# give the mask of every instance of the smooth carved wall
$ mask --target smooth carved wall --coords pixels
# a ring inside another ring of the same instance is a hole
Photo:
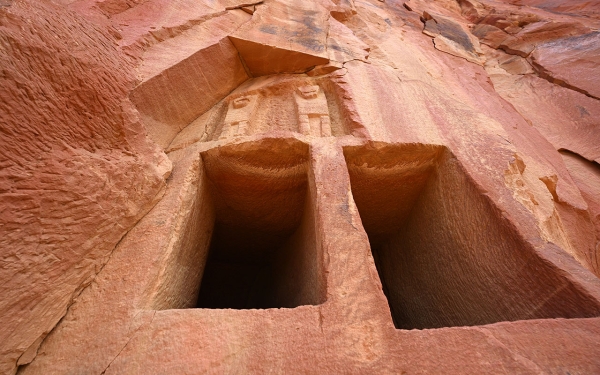
[[[373,255],[396,327],[403,329],[480,325],[498,322],[528,319],[591,317],[600,315],[600,303],[561,275],[560,271],[537,257],[534,251],[468,178],[457,159],[444,148],[424,145],[393,146],[375,151],[358,148],[347,148],[345,152],[349,167],[353,195],[370,242]]]
[[[299,142],[283,147],[275,143],[234,146],[210,150],[202,154],[202,163],[198,164],[200,178],[194,185],[195,192],[189,195],[193,201],[184,205],[191,207],[174,239],[177,243],[158,277],[158,286],[154,286],[148,307],[157,310],[191,308],[231,308],[235,309],[289,307],[321,304],[325,299],[325,284],[320,241],[317,236],[314,209],[314,191],[309,178],[307,146]]]

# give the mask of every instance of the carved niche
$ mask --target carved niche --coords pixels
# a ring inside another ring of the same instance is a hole
[[[249,130],[251,125],[252,119],[256,110],[256,106],[258,99],[258,95],[246,95],[238,97],[230,101],[220,137],[220,139],[226,139],[231,137],[248,135]]]
[[[305,135],[319,137],[328,137],[332,136],[331,125],[327,101],[325,95],[318,85],[306,85],[298,87],[294,94],[297,111],[299,128],[299,132]]]

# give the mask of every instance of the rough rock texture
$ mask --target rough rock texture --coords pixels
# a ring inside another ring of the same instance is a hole
[[[159,149],[147,140],[134,108],[126,96],[133,86],[133,60],[120,52],[113,38],[106,32],[56,4],[18,1],[0,9],[0,63],[2,67],[0,90],[1,167],[0,172],[0,263],[0,319],[3,323],[0,332],[0,373],[13,373],[17,367],[32,361],[41,342],[60,320],[79,293],[92,281],[108,260],[117,243],[158,200],[172,164]]]
[[[312,3],[298,0],[285,2],[268,2],[259,5],[251,20],[239,28],[230,38],[251,74],[257,76],[281,73],[304,73],[314,66],[328,63],[326,50],[328,27],[327,21],[329,15],[326,9],[318,3]]]
[[[40,0],[0,1],[0,374],[408,373],[475,373],[600,374],[600,4],[590,1],[514,0],[310,0]]]

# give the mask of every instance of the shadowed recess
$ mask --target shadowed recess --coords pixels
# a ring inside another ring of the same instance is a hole
[[[324,301],[324,285],[319,244],[316,236],[314,214],[307,172],[308,160],[308,147],[300,142],[284,140],[266,140],[259,144],[253,143],[231,146],[209,151],[202,155],[208,177],[216,214],[216,219],[207,262],[202,279],[197,305],[201,308],[231,308],[236,309],[290,307],[319,304]]]
[[[443,147],[422,145],[374,145],[367,147],[349,147],[344,149],[352,187],[352,193],[370,242],[372,252],[396,328],[405,329],[419,329],[455,326],[469,326],[527,319],[592,317],[600,315],[600,303],[575,285],[556,268],[539,258],[532,247],[525,242],[502,215],[474,185],[454,156]]]

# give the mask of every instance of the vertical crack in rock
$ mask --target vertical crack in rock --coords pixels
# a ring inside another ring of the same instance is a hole
[[[112,359],[105,369],[102,371],[100,375],[104,375],[106,372],[115,361],[127,347],[137,334],[145,328],[151,326],[152,323],[157,312],[158,311],[152,311],[152,316],[149,322],[141,325],[133,332],[131,334],[127,341],[119,351],[116,356]],[[144,312],[139,312],[142,313]]]
[[[49,337],[60,325],[63,320],[69,312],[72,305],[76,303],[77,299],[85,289],[93,283],[93,280],[97,274],[93,276],[91,281],[81,284],[73,294],[61,317],[53,326],[49,331],[42,333],[38,339],[20,356],[16,363],[18,368],[17,371],[18,372],[25,366],[29,365],[30,363],[34,362],[37,357],[37,353],[44,343],[47,337]],[[28,357],[27,359],[23,359],[23,357]]]
[[[71,297],[69,302],[59,320],[54,324],[50,330],[39,337],[41,338],[35,350],[35,355],[30,354],[32,359],[28,359],[26,363],[19,364],[21,357],[17,360],[17,365],[20,369],[23,365],[27,365],[35,361],[39,348],[41,348],[45,341],[55,330],[60,328],[60,324],[69,313],[72,306],[77,302],[77,298],[89,287],[95,282],[95,280],[112,258],[115,251],[119,246],[130,231],[152,210],[153,206],[148,211],[145,215],[138,219],[136,223],[132,225],[130,229],[124,234],[115,246],[105,258],[106,259],[96,273],[90,276],[89,280],[79,285]],[[161,200],[159,198],[155,200],[155,205]],[[26,355],[24,352],[21,356]],[[163,189],[162,193],[164,193]]]
[[[324,334],[323,326],[323,322],[324,318],[323,317],[322,306],[318,306],[319,322],[319,327],[321,334]]]

